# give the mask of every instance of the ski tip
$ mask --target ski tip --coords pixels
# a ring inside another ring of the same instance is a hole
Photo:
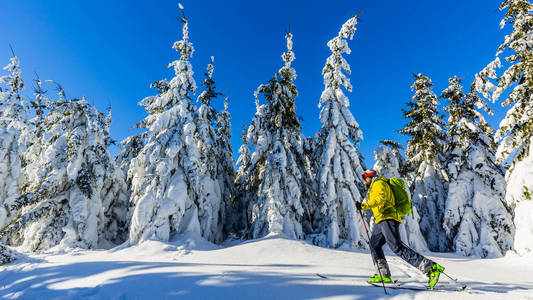
[[[458,286],[457,291],[464,291],[468,289],[468,286],[467,285],[463,285],[459,287]]]
[[[397,286],[401,286],[401,283],[397,280],[393,280],[392,283]]]

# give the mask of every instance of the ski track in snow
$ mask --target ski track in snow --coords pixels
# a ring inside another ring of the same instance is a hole
[[[168,243],[148,241],[134,247],[92,251],[76,250],[61,254],[42,254],[22,257],[13,263],[0,267],[0,299],[113,299],[117,300],[142,299],[485,299],[533,299],[533,274],[525,272],[533,268],[533,256],[521,257],[513,253],[498,259],[481,259],[460,257],[453,254],[427,253],[431,258],[445,266],[448,274],[458,278],[460,283],[468,285],[469,290],[462,292],[446,292],[399,290],[388,289],[389,296],[385,295],[383,289],[368,285],[365,281],[374,272],[369,252],[361,250],[347,251],[316,247],[301,241],[290,240],[277,236],[246,242],[225,248],[214,245],[192,235],[183,235]],[[425,276],[388,251],[387,255],[393,276],[405,286],[424,287]],[[440,284],[443,289],[453,289],[456,285],[449,279],[442,275]]]

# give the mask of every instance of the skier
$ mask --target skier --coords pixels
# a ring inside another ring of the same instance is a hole
[[[359,210],[365,210],[372,209],[375,219],[375,223],[370,239],[370,246],[372,258],[378,274],[368,279],[370,283],[392,283],[391,274],[381,246],[386,243],[393,252],[407,262],[421,271],[429,277],[428,286],[432,288],[438,282],[440,274],[444,271],[444,267],[421,255],[402,243],[399,231],[399,226],[401,223],[401,218],[396,211],[394,196],[386,178],[378,175],[375,170],[366,170],[362,176],[365,183],[365,189],[368,190],[367,196],[368,201],[362,203],[356,202],[356,208]]]

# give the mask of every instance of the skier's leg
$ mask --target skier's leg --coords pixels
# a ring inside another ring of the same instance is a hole
[[[376,274],[380,274],[384,277],[389,277],[391,276],[389,268],[382,248],[386,241],[381,228],[380,224],[375,224],[372,234],[370,238],[370,248],[373,261],[374,265],[376,269]]]
[[[383,236],[385,237],[386,242],[389,247],[394,253],[413,266],[417,268],[425,274],[427,275],[434,262],[426,258],[409,247],[402,242],[400,237],[399,228],[399,222],[392,220],[385,220],[379,223],[384,223],[381,227]]]
[[[374,262],[378,259],[383,259],[385,258],[384,253],[382,249],[382,247],[386,242],[380,227],[379,224],[375,224],[373,229],[371,235],[369,243],[372,258]]]

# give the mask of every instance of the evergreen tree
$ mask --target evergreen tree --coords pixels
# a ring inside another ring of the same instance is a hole
[[[492,138],[492,130],[474,106],[482,100],[474,93],[464,94],[460,78],[454,77],[449,80],[449,87],[442,92],[440,97],[448,100],[449,104],[446,108],[449,115],[448,123],[449,129],[448,133],[449,141],[447,152],[451,157],[446,168],[448,172],[450,180],[443,225],[449,240],[453,241],[452,250],[465,255],[477,255],[483,257],[495,257],[504,255],[506,251],[512,248],[513,241],[514,227],[511,214],[504,201],[505,191],[505,182],[503,172],[500,166],[496,164],[494,152],[495,144]]]
[[[231,226],[230,232],[233,232],[238,238],[246,236],[245,235],[248,231],[248,225],[250,222],[248,218],[251,214],[249,203],[252,203],[253,193],[259,190],[259,180],[262,179],[258,176],[250,176],[253,174],[258,174],[257,170],[261,165],[251,163],[251,153],[248,146],[247,133],[248,126],[244,125],[242,134],[241,135],[242,144],[239,148],[238,152],[240,153],[236,163],[238,167],[236,174],[235,183],[236,196],[232,211],[232,213],[227,215],[231,218],[225,221],[227,225]]]
[[[2,117],[0,120],[4,126],[10,126],[20,131],[21,130],[26,128],[27,117],[26,102],[21,93],[25,86],[24,82],[21,76],[20,62],[19,62],[18,57],[15,56],[10,59],[10,63],[6,66],[2,68],[10,73],[0,77],[0,84],[2,84],[6,87],[0,89],[1,95],[0,101],[1,108],[0,112]]]
[[[216,151],[217,171],[217,179],[220,186],[222,201],[222,208],[220,218],[225,227],[224,231],[226,235],[233,232],[233,219],[232,215],[236,213],[236,208],[242,208],[237,206],[236,197],[235,181],[236,177],[234,160],[233,155],[233,150],[231,142],[231,116],[228,110],[228,99],[226,96],[224,103],[224,109],[216,114],[216,124],[217,128],[216,133],[215,147]]]
[[[102,201],[102,206],[104,210],[104,217],[105,221],[103,234],[100,240],[108,241],[116,245],[125,242],[128,238],[131,215],[131,211],[129,199],[131,194],[130,186],[126,180],[126,176],[115,159],[112,158],[108,152],[108,146],[116,143],[109,136],[109,131],[111,123],[111,109],[109,106],[108,115],[105,119],[102,119],[104,135],[106,143],[105,154],[102,155],[107,163],[103,182],[101,187],[100,194]]]
[[[303,138],[300,122],[296,114],[295,99],[298,94],[294,81],[296,74],[291,64],[295,57],[292,51],[292,33],[286,33],[287,49],[282,56],[285,64],[268,83],[260,85],[255,92],[257,107],[257,111],[248,130],[246,139],[253,153],[241,174],[245,174],[250,178],[244,178],[248,183],[243,186],[249,189],[244,192],[249,201],[249,234],[251,238],[259,238],[271,233],[282,233],[291,238],[300,239],[304,238],[305,229],[310,226],[310,221],[308,202],[311,197],[311,178],[309,162],[303,151]],[[259,94],[263,95],[267,103],[259,106]],[[248,158],[241,158],[239,162],[244,162]],[[241,157],[247,153],[243,150]]]
[[[19,191],[22,186],[24,179],[22,168],[23,161],[21,159],[26,147],[23,137],[28,130],[27,125],[27,117],[26,104],[21,94],[24,84],[21,76],[20,63],[16,56],[10,59],[10,63],[3,69],[10,73],[0,77],[0,93],[0,228],[8,224],[13,217],[12,212],[6,209],[6,206],[12,205],[19,196]]]
[[[403,146],[396,141],[388,140],[384,140],[379,142],[382,144],[374,152],[375,163],[373,169],[377,171],[382,176],[388,178],[395,177],[399,178],[403,178],[407,175],[406,170],[407,168],[405,159],[401,152],[399,152],[403,150]]]
[[[408,169],[414,173],[414,178],[411,185],[412,203],[418,210],[421,217],[420,228],[431,251],[450,251],[450,243],[442,227],[447,189],[447,180],[446,173],[441,171],[445,158],[442,151],[446,142],[445,125],[438,113],[438,98],[431,89],[433,85],[429,78],[421,74],[414,75],[415,81],[411,87],[414,91],[414,95],[408,104],[409,110],[404,110],[404,117],[412,120],[399,132],[411,136],[406,151]]]
[[[193,72],[189,59],[195,51],[193,45],[189,40],[187,19],[183,18],[183,39],[174,43],[173,48],[180,53],[180,59],[169,64],[174,67],[175,77],[169,82],[162,80],[152,85],[159,90],[159,95],[146,97],[139,104],[146,107],[147,117],[136,126],[140,128],[146,128],[144,147],[131,162],[129,175],[132,181],[132,192],[131,199],[134,206],[129,237],[130,243],[137,243],[144,240],[153,238],[167,242],[174,233],[192,232],[213,241],[216,237],[211,224],[217,224],[218,214],[210,209],[216,207],[217,203],[207,203],[201,192],[203,163],[198,146],[198,130],[195,109],[190,96],[196,92],[196,84],[192,76]]]
[[[533,221],[530,217],[533,213],[533,119],[532,113],[533,109],[533,4],[528,0],[504,0],[499,9],[507,11],[500,24],[502,28],[508,24],[513,26],[512,32],[506,36],[504,41],[499,47],[494,61],[476,75],[475,88],[488,99],[492,96],[492,101],[497,101],[501,96],[505,95],[502,106],[511,106],[496,132],[495,139],[500,142],[496,152],[497,162],[509,161],[510,165],[506,173],[507,189],[505,198],[508,205],[514,208],[515,215],[516,233],[514,248],[520,253],[527,253],[533,250]],[[501,75],[497,75],[496,68],[502,67],[501,57],[508,54],[506,61],[506,69]],[[504,94],[506,90],[510,91]]]
[[[39,141],[41,152],[35,159],[24,168],[27,184],[22,188],[23,195],[8,207],[16,213],[16,217],[5,227],[0,232],[1,239],[12,245],[21,245],[25,251],[45,250],[58,245],[65,247],[95,248],[106,238],[116,240],[122,225],[110,225],[118,221],[114,215],[112,220],[106,220],[106,211],[118,201],[125,201],[125,197],[120,197],[108,191],[114,190],[116,170],[107,149],[111,141],[109,137],[110,116],[106,116],[89,105],[85,99],[81,100],[74,99],[69,101],[62,100],[55,102],[50,112],[42,121],[46,130]]]
[[[115,158],[115,163],[122,172],[125,180],[126,188],[125,192],[127,196],[128,201],[127,205],[126,218],[127,222],[126,227],[129,235],[129,229],[133,213],[134,208],[134,204],[131,200],[132,190],[132,181],[135,170],[130,167],[133,160],[140,152],[144,147],[144,134],[142,133],[125,138],[120,144],[121,151],[119,153]]]
[[[376,170],[379,175],[388,178],[402,178],[405,180],[407,175],[406,170],[406,161],[401,152],[400,151],[404,149],[399,143],[389,140],[381,141],[379,142],[382,143],[374,152],[375,163],[373,169]],[[413,207],[412,214],[404,217],[400,226],[400,233],[402,240],[406,242],[408,246],[419,251],[424,251],[428,250],[426,242],[420,230],[419,225],[420,216],[418,214],[416,207]],[[408,187],[407,179],[406,181],[406,187]]]
[[[38,78],[35,79],[34,94],[35,96],[34,100],[30,101],[31,107],[34,113],[34,117],[28,121],[30,130],[26,131],[22,139],[26,142],[27,148],[23,156],[24,166],[38,160],[46,145],[42,145],[41,142],[47,130],[45,119],[50,110],[54,107],[55,103],[48,96],[48,91],[43,86],[43,81]],[[45,82],[53,84],[58,94],[57,102],[62,102],[66,101],[66,95],[61,85],[58,83],[51,80],[46,80]],[[26,175],[27,178],[30,175]]]
[[[350,246],[362,247],[366,246],[365,235],[361,218],[355,207],[355,202],[361,202],[364,197],[360,192],[364,186],[359,176],[366,170],[362,157],[354,143],[358,146],[363,134],[349,109],[350,101],[343,91],[342,86],[348,91],[352,91],[352,86],[346,74],[351,74],[351,68],[342,54],[351,54],[347,39],[352,39],[356,30],[357,15],[345,22],[338,35],[327,43],[332,53],[327,59],[322,72],[324,79],[325,88],[320,98],[319,105],[322,109],[320,113],[320,119],[322,126],[316,134],[314,140],[312,159],[315,164],[316,175],[314,184],[317,192],[319,201],[315,216],[317,230],[318,234],[314,238],[315,244],[331,247],[338,247],[345,241]]]
[[[215,83],[212,77],[214,70],[214,57],[211,57],[211,61],[207,68],[206,77],[202,85],[206,89],[199,95],[198,100],[202,103],[195,116],[198,130],[196,138],[201,162],[199,172],[200,176],[199,199],[198,197],[199,211],[199,215],[201,227],[206,229],[203,234],[205,238],[217,242],[221,242],[223,238],[222,223],[219,213],[225,211],[221,205],[221,192],[218,180],[218,166],[216,143],[217,137],[215,129],[215,120],[217,113],[211,104],[212,100],[223,94],[216,91]]]

